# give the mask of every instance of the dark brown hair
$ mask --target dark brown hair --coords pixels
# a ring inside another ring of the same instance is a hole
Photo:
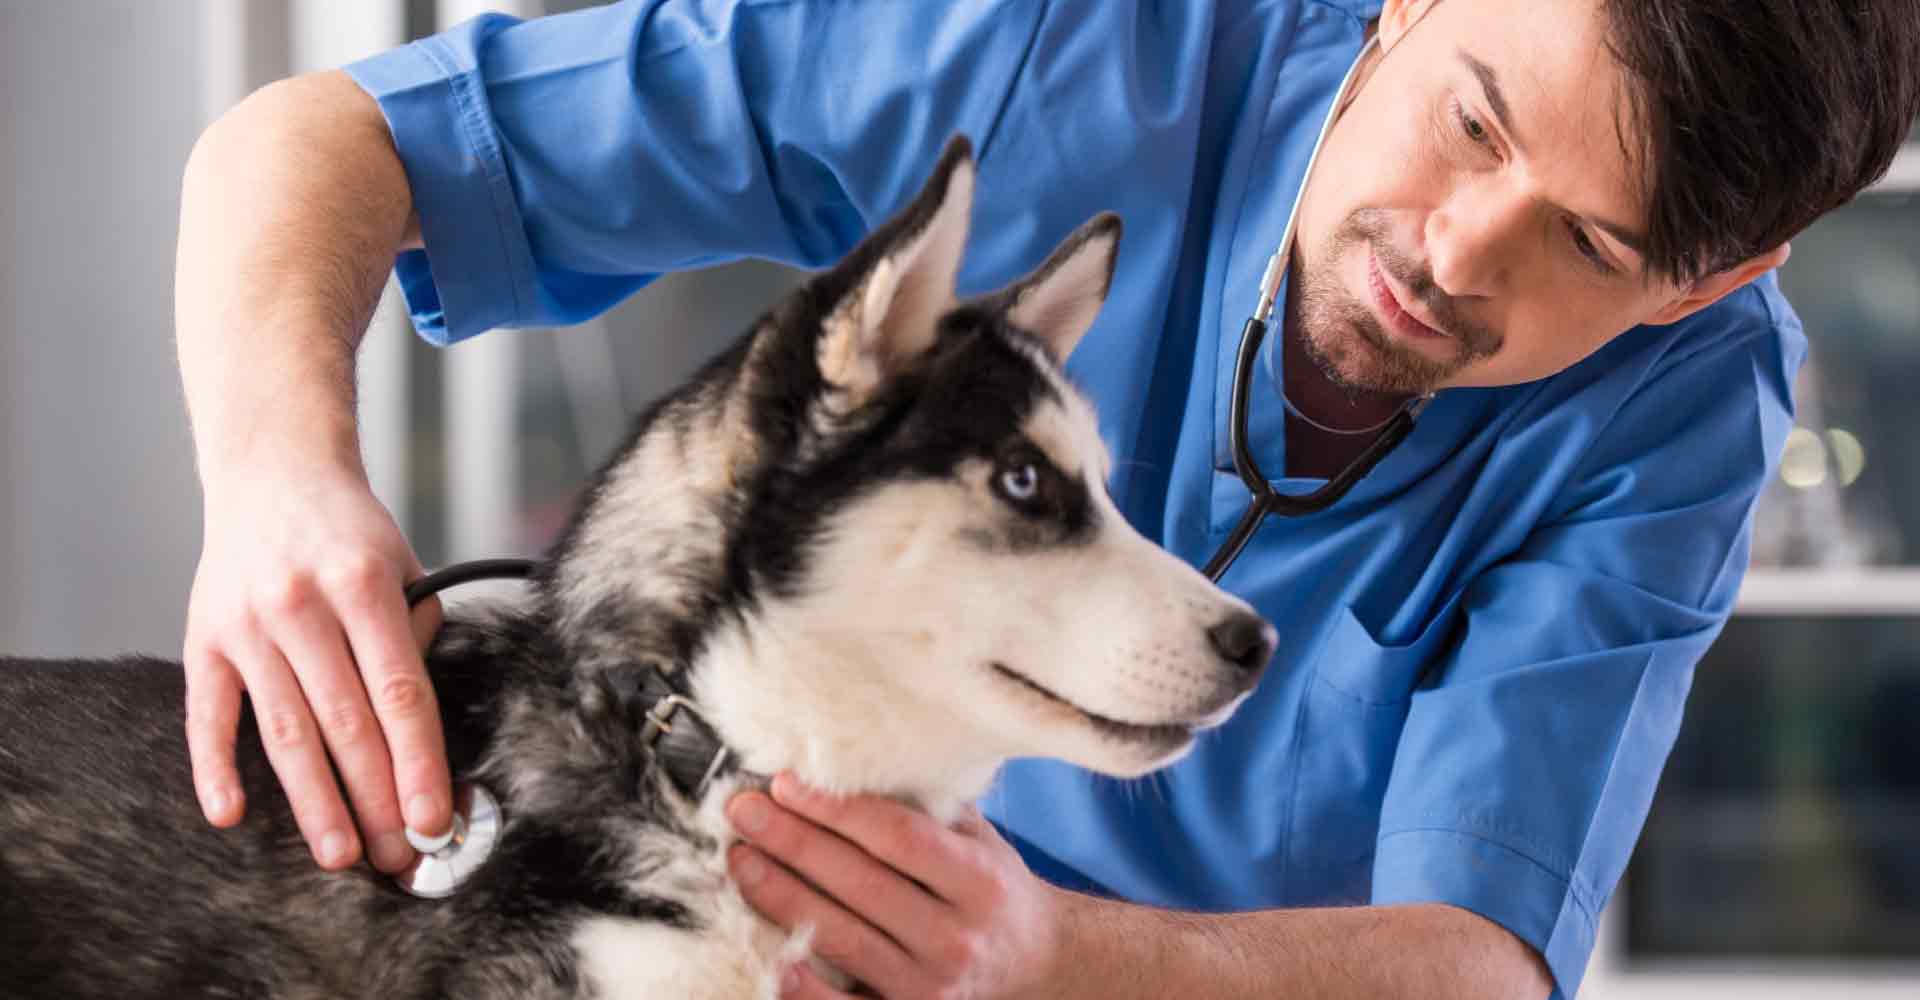
[[[1623,145],[1643,178],[1642,203],[1648,207],[1648,274],[1684,284],[1772,250],[1882,177],[1920,113],[1920,3],[1915,0],[1604,0],[1612,53],[1628,73],[1629,100],[1619,126]]]

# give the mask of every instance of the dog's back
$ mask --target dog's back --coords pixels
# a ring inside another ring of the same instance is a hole
[[[1112,279],[1120,225],[1111,215],[1089,221],[1023,280],[963,304],[954,292],[974,185],[969,146],[955,141],[914,203],[772,311],[697,378],[650,411],[591,488],[524,605],[447,623],[426,655],[455,779],[490,787],[506,816],[488,859],[450,899],[417,901],[366,869],[327,874],[312,863],[250,721],[237,736],[248,818],[232,831],[209,828],[192,801],[179,665],[145,658],[106,663],[0,661],[0,995],[33,997],[240,996],[739,998],[773,996],[781,968],[805,948],[751,910],[727,878],[724,803],[745,784],[787,770],[819,788],[897,796],[944,820],[959,814],[1008,756],[1053,756],[1113,776],[1139,775],[1175,760],[1247,695],[1274,647],[1272,627],[1133,529],[1103,488],[1110,466],[1093,410],[1059,369],[1090,325]]]
[[[243,711],[235,753],[248,805],[245,819],[231,830],[210,827],[196,807],[184,731],[185,678],[178,662],[130,657],[103,661],[0,659],[0,994],[8,998],[413,996],[437,981],[458,938],[449,931],[465,907],[413,900],[366,867],[330,874],[314,864],[266,757],[251,711]],[[436,686],[444,707],[469,708],[485,694],[466,681],[482,675],[457,661],[436,663]],[[469,760],[481,735],[470,730],[474,711],[449,714],[448,741],[456,760]]]
[[[242,779],[252,809],[238,830],[210,828],[195,806],[183,726],[184,684],[180,665],[146,657],[106,661],[0,660],[0,889],[0,979],[10,996],[260,995],[272,992],[272,963],[232,960],[234,956],[283,954],[306,935],[282,907],[236,906],[232,894],[261,892],[261,881],[234,879],[236,872],[317,873],[285,808],[272,808],[280,793],[260,753],[240,753]],[[243,719],[240,748],[260,746],[250,714]],[[235,980],[242,968],[262,978]],[[172,933],[152,933],[163,922]]]

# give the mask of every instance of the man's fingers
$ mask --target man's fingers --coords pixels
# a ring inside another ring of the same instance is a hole
[[[360,676],[391,755],[389,781],[396,790],[406,825],[423,834],[438,835],[451,825],[451,782],[437,702],[421,658],[419,638],[403,597],[401,582],[372,572],[350,574],[331,582],[330,596],[339,612]]]
[[[986,870],[978,863],[977,846],[946,829],[926,814],[898,802],[879,796],[833,796],[805,787],[789,773],[782,772],[771,783],[772,796],[781,805],[821,825],[831,828],[897,871],[923,884],[941,900],[966,909],[988,904],[994,887],[982,884]]]
[[[914,963],[895,941],[825,896],[765,854],[745,845],[736,845],[728,851],[728,866],[748,903],[781,927],[791,929],[809,925],[816,929],[811,948],[846,974],[877,987],[884,996],[910,996],[923,994],[925,984]]]
[[[819,977],[804,961],[788,968],[782,975],[780,997],[784,1000],[854,1000],[855,995],[836,990]]]
[[[217,653],[203,652],[190,656],[186,665],[187,693],[186,735],[197,794],[207,821],[218,827],[231,827],[244,816],[245,799],[235,762],[235,748],[242,693],[239,677],[233,666]]]
[[[927,955],[945,946],[935,935],[957,919],[950,906],[852,842],[780,808],[757,791],[740,793],[728,804],[727,813],[736,830],[828,896],[855,907],[862,916],[916,955]]]
[[[267,757],[286,792],[297,823],[317,862],[324,868],[338,870],[353,864],[359,856],[359,838],[338,789],[317,724],[290,666],[278,651],[262,638],[250,650],[238,657],[249,700],[252,704]]]
[[[388,744],[339,627],[317,591],[308,604],[279,618],[271,634],[287,657],[319,729],[326,749],[351,802],[353,818],[365,840],[370,860],[383,871],[397,872],[413,859],[405,837]]]

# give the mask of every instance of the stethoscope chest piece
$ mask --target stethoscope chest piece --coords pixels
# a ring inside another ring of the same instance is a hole
[[[403,890],[417,897],[437,899],[452,895],[486,862],[497,842],[502,815],[497,800],[481,785],[469,783],[456,787],[452,828],[439,838],[425,837],[410,829],[406,831],[407,840],[419,853],[412,865],[394,878]]]
[[[460,889],[486,862],[497,845],[503,816],[496,798],[478,783],[467,783],[454,788],[454,815],[451,830],[439,837],[427,837],[407,828],[405,837],[418,854],[414,862],[394,878],[399,887],[413,896],[432,899],[446,898]],[[493,578],[526,579],[534,575],[538,566],[530,560],[516,559],[475,560],[450,566],[411,583],[404,590],[410,608],[439,591],[474,579]]]

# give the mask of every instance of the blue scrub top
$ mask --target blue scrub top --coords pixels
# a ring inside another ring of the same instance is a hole
[[[1027,271],[1079,222],[1112,208],[1127,224],[1111,298],[1068,368],[1095,401],[1115,460],[1114,496],[1136,527],[1197,566],[1222,542],[1249,500],[1228,455],[1228,402],[1236,341],[1329,105],[1379,2],[1320,0],[1200,3],[647,1],[526,22],[490,15],[348,68],[384,110],[412,187],[427,249],[402,254],[396,269],[419,332],[444,344],[499,326],[569,325],[605,311],[660,273],[748,256],[826,267],[914,194],[952,133],[974,138],[981,177],[961,291],[987,291]],[[1626,864],[1677,729],[1694,664],[1725,622],[1747,561],[1751,510],[1791,426],[1790,382],[1806,348],[1799,323],[1770,276],[1678,325],[1631,330],[1570,370],[1530,385],[1442,392],[1407,441],[1335,508],[1306,518],[1266,520],[1225,582],[1281,627],[1271,670],[1238,714],[1166,773],[1129,784],[1045,760],[1012,762],[985,804],[1039,873],[1144,903],[1211,910],[1423,901],[1453,903],[1499,922],[1543,953],[1564,996],[1577,991],[1601,911]],[[1262,467],[1284,469],[1282,411],[1263,365],[1251,415]]]

